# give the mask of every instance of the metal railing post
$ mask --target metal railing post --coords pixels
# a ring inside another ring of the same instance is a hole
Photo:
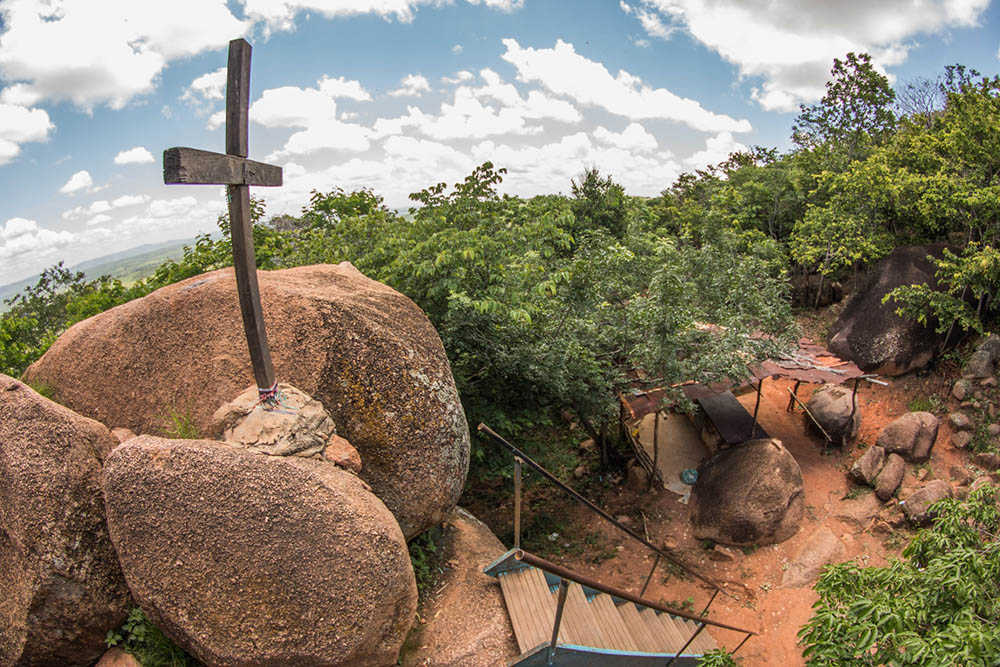
[[[667,663],[665,667],[669,667],[684,651],[697,637],[705,628],[705,623],[700,623],[698,628],[687,641],[675,654],[673,658]]]
[[[568,589],[568,581],[561,577],[558,592],[558,598],[553,628],[547,658],[547,665],[551,666],[554,662],[555,654],[560,626]]]
[[[521,497],[522,475],[522,466],[523,462],[520,457],[515,457],[514,478],[514,549],[520,549],[521,525]]]
[[[731,656],[735,655],[738,650],[750,639],[752,635],[748,632],[747,634],[737,647],[730,652]]]
[[[648,587],[651,580],[653,574],[660,560],[661,556],[657,554],[652,567],[647,577],[639,595],[643,597]]]
[[[719,589],[716,589],[700,615],[702,616],[706,616],[709,609],[711,605],[714,601],[719,593]]]

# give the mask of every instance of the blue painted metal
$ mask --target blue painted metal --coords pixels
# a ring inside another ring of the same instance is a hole
[[[513,555],[519,550],[515,548],[510,550],[502,555],[492,563],[485,567],[482,571],[486,574],[493,577],[497,577],[505,572],[514,571],[531,567],[516,559]],[[552,581],[546,572],[546,582],[553,586]],[[555,586],[558,586],[559,577],[554,577]]]
[[[673,654],[628,652],[610,649],[601,649],[565,644],[558,644],[555,650],[555,658],[552,664],[557,667],[662,667],[666,661],[674,657]],[[521,655],[509,664],[518,667],[546,667],[549,645],[545,643]],[[701,656],[691,654],[679,655],[673,664],[679,667],[696,667]]]

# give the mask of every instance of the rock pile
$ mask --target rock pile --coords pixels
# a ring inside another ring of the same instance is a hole
[[[463,488],[469,460],[469,431],[447,359],[436,331],[421,310],[407,297],[364,276],[348,263],[259,272],[260,293],[276,375],[320,402],[335,422],[337,434],[356,448],[364,464],[360,475],[395,515],[407,540],[439,522],[454,507]],[[64,404],[79,413],[115,427],[127,427],[138,433],[162,433],[164,418],[173,411],[188,415],[203,436],[212,433],[213,410],[244,391],[251,371],[232,269],[222,269],[167,286],[145,297],[106,311],[71,327],[24,376],[54,386]],[[93,391],[95,378],[100,378],[101,392]]]
[[[0,599],[0,664],[88,665],[100,657],[106,632],[119,626],[134,602],[172,639],[207,665],[395,665],[416,610],[416,586],[405,539],[439,522],[453,510],[467,473],[470,437],[447,360],[435,331],[413,302],[344,264],[260,274],[261,291],[278,375],[301,388],[283,383],[278,406],[260,406],[254,387],[213,413],[213,409],[242,391],[250,371],[231,269],[196,277],[73,326],[25,376],[54,386],[61,401],[88,417],[43,399],[19,382],[0,376]],[[179,412],[219,440],[169,440],[135,433],[159,432],[168,413]],[[98,377],[102,392],[91,391]]]

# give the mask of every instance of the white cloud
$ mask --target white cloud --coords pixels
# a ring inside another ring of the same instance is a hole
[[[452,54],[457,55],[461,54],[464,50],[462,45],[460,44],[456,44],[452,46],[451,51]]]
[[[88,206],[77,206],[63,212],[61,216],[64,220],[73,220],[105,213],[114,209],[137,205],[148,202],[151,198],[147,195],[123,195],[111,201],[105,200],[97,200],[93,202]]]
[[[462,70],[455,73],[454,77],[442,77],[440,82],[450,85],[454,85],[471,81],[474,79],[474,75],[470,72],[466,70]]]
[[[555,94],[568,96],[580,103],[600,107],[612,113],[634,120],[660,118],[681,122],[701,131],[712,132],[726,131],[737,132],[750,132],[751,126],[748,120],[736,120],[727,115],[717,114],[704,109],[697,101],[680,97],[664,88],[652,88],[644,84],[641,79],[623,70],[613,77],[603,65],[577,54],[573,46],[559,39],[553,49],[522,48],[515,39],[503,39],[507,50],[502,57],[517,68],[519,80],[526,82],[538,81]]]
[[[76,240],[76,235],[65,231],[57,232],[47,229],[41,228],[36,221],[22,218],[11,218],[0,229],[0,259],[6,259],[16,258],[21,261],[45,256],[60,247],[70,244]]]
[[[227,67],[222,67],[214,71],[206,73],[194,79],[180,99],[193,103],[201,103],[224,99],[227,74]]]
[[[113,218],[106,214],[99,214],[87,221],[86,225],[89,227],[104,223],[112,220]]]
[[[368,149],[370,145],[369,138],[371,131],[363,126],[338,120],[336,102],[327,94],[318,89],[288,86],[264,91],[261,97],[250,106],[250,119],[267,127],[283,127],[304,128],[291,135],[282,148],[268,156],[267,160],[279,160],[290,156],[307,154],[326,149],[360,152]],[[320,86],[331,79],[320,81]]]
[[[497,9],[506,12],[510,12],[522,8],[525,0],[467,0],[470,4],[477,5],[482,4],[493,9]]]
[[[8,219],[6,224],[0,227],[0,239],[8,240],[26,234],[33,233],[39,229],[38,225],[36,221],[18,217]]]
[[[226,111],[218,111],[210,116],[206,124],[206,125],[209,130],[215,130],[225,125],[226,119]]]
[[[5,164],[18,155],[20,151],[20,144],[27,142],[34,142],[47,141],[49,131],[54,128],[46,111],[39,109],[30,109],[16,104],[0,103],[0,165]]]
[[[105,103],[118,110],[136,96],[151,91],[158,76],[169,61],[220,48],[235,36],[244,34],[250,25],[232,16],[225,0],[173,0],[169,2],[136,2],[132,0],[106,0],[98,10],[90,3],[43,0],[14,0],[3,4],[0,11],[4,28],[0,53],[0,77],[14,84],[5,91],[6,100],[19,99],[22,104],[44,100],[69,101],[89,111],[95,104]]]
[[[373,129],[375,138],[400,134],[410,127],[435,140],[471,139],[504,134],[528,135],[541,133],[542,129],[540,125],[529,125],[526,121],[548,119],[569,123],[579,122],[583,117],[569,102],[553,98],[537,90],[530,91],[525,99],[512,84],[505,83],[497,73],[485,68],[479,73],[485,85],[479,87],[461,86],[455,89],[451,103],[442,101],[438,115],[429,114],[414,106],[408,106],[406,115],[392,119],[377,119]]]
[[[639,123],[631,123],[620,135],[610,131],[603,127],[598,127],[594,133],[595,138],[606,144],[624,149],[640,152],[652,151],[658,149],[658,143],[655,137],[651,134]]]
[[[150,197],[147,195],[124,195],[111,201],[111,206],[114,208],[120,208],[140,204],[149,201]]]
[[[869,52],[880,68],[904,62],[915,37],[948,29],[974,26],[990,0],[884,0],[877,2],[850,0],[832,2],[822,0],[641,0],[645,12],[659,12],[656,18],[665,29],[682,28],[694,38],[739,68],[741,76],[762,77],[763,83],[753,91],[753,97],[767,110],[795,111],[799,103],[816,101],[823,96],[833,59],[844,57],[847,52]],[[654,36],[655,24],[643,22],[644,27]]]
[[[159,218],[183,216],[188,213],[198,205],[198,201],[192,196],[185,196],[167,200],[153,200],[148,207],[148,214],[155,218]]]
[[[629,194],[652,196],[667,188],[683,170],[667,152],[644,155],[615,146],[605,147],[594,145],[585,132],[577,132],[547,144],[530,146],[511,146],[488,140],[474,146],[472,152],[478,164],[487,159],[509,169],[504,184],[507,188],[525,195],[548,193],[567,190],[571,179],[577,177],[588,168],[596,165],[603,175],[608,175],[624,186]]]
[[[727,159],[731,153],[739,151],[747,151],[747,146],[735,141],[731,133],[723,132],[714,136],[706,137],[706,149],[697,152],[684,160],[685,164],[695,168],[700,168],[710,165],[717,164]]]
[[[153,156],[145,147],[138,146],[131,149],[120,151],[115,157],[113,161],[115,165],[134,164],[142,164],[155,162]]]
[[[424,76],[416,74],[407,74],[401,81],[401,87],[393,91],[389,92],[389,96],[411,96],[418,97],[431,90],[428,80]]]
[[[82,170],[73,174],[70,178],[58,191],[63,194],[71,194],[83,190],[90,190],[93,186],[93,179],[87,170]]]
[[[348,80],[343,77],[339,77],[335,79],[324,76],[319,82],[318,86],[320,91],[332,98],[343,98],[352,99],[358,101],[371,101],[372,98],[369,92],[365,90],[357,80]]]

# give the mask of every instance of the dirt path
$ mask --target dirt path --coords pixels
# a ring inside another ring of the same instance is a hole
[[[810,581],[798,587],[782,587],[782,578],[801,550],[821,528],[828,529],[845,547],[838,561],[853,559],[869,565],[882,565],[907,543],[910,535],[904,528],[889,534],[872,534],[871,519],[882,505],[871,491],[860,491],[847,480],[846,471],[863,450],[857,445],[824,453],[821,441],[805,431],[802,411],[786,412],[791,381],[765,381],[758,420],[770,435],[781,440],[800,464],[804,482],[806,512],[798,534],[778,545],[728,550],[731,560],[719,560],[691,535],[686,506],[673,491],[633,492],[619,485],[604,493],[603,502],[609,513],[622,517],[638,532],[646,531],[655,544],[667,543],[681,552],[697,569],[723,583],[728,595],[720,595],[711,606],[710,618],[760,632],[739,651],[745,667],[804,664],[796,633],[811,616],[811,607],[817,598]],[[654,561],[646,548],[569,500],[560,506],[546,501],[546,509],[572,528],[553,540],[551,558],[607,583],[638,592]],[[942,379],[893,379],[887,388],[868,384],[861,388],[862,427],[857,443],[873,444],[884,425],[908,411],[910,400],[935,394],[945,395]],[[645,597],[700,612],[709,601],[711,589],[660,564]],[[926,473],[909,464],[902,492],[917,488],[917,474],[949,480],[950,469],[965,464],[964,455],[949,446],[950,430],[943,422]],[[732,649],[744,636],[727,631],[711,631],[719,643]],[[815,387],[803,384],[798,393],[805,403]],[[755,393],[738,398],[752,412]],[[494,507],[489,513],[497,517],[509,508]],[[510,530],[506,525],[491,526],[500,534]],[[585,548],[573,548],[570,542],[584,540]],[[525,508],[526,518],[533,510],[529,503]]]

